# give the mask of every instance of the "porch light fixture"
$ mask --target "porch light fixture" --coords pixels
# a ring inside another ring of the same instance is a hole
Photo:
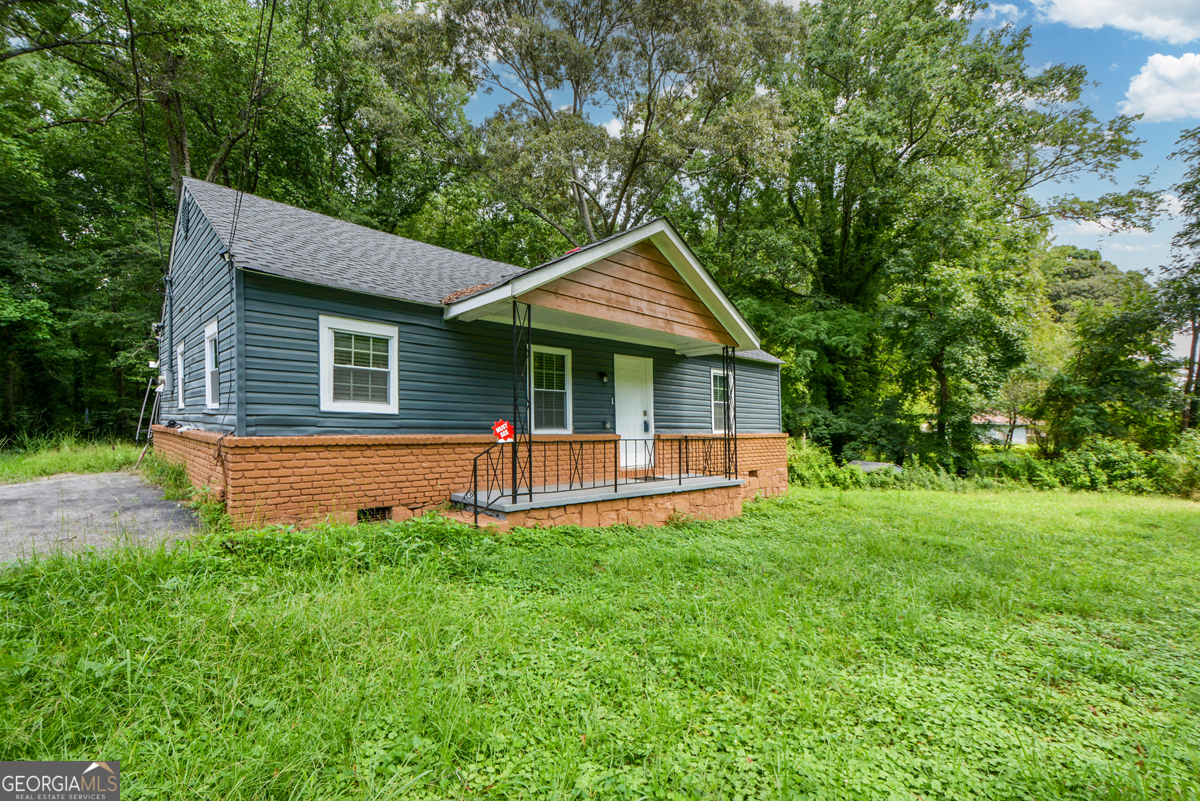
[[[599,371],[599,377],[602,383],[608,383],[608,374],[604,371]]]

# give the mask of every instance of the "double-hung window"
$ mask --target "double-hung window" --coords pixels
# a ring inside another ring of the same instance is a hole
[[[533,431],[539,433],[571,433],[571,354],[569,350],[539,346],[533,346],[532,351],[532,365],[531,376]]]
[[[726,400],[729,400],[729,412],[732,417],[734,413],[734,397],[729,381],[729,375],[722,370],[715,369],[711,370],[711,395],[712,427],[713,433],[724,433],[726,424],[725,415]]]
[[[320,398],[321,411],[398,414],[397,343],[398,327],[356,320],[321,315],[319,324]]]
[[[220,405],[220,384],[218,338],[218,322],[214,320],[205,327],[204,352],[204,373],[206,408],[211,409],[217,409]]]

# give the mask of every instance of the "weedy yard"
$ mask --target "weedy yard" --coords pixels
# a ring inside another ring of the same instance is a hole
[[[903,798],[908,799],[1197,798],[1200,786],[1200,506],[1185,501],[1094,494],[793,491],[784,498],[749,505],[742,520],[645,529],[519,531],[496,539],[431,517],[393,526],[213,534],[173,551],[121,551],[75,559],[55,558],[0,573],[0,759],[121,759],[124,798],[320,799],[367,798]]]

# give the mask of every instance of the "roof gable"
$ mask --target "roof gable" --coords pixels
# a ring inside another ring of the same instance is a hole
[[[702,301],[653,243],[641,242],[612,254],[521,295],[516,299],[534,305],[708,341],[724,346],[737,344]]]
[[[746,350],[759,348],[759,338],[709,275],[669,222],[662,218],[582,248],[531,270],[515,275],[496,285],[447,304],[445,317],[472,320],[498,314],[514,299],[546,301],[547,294],[530,294],[537,290],[553,293],[555,287],[566,287],[558,282],[564,279],[586,287],[598,276],[610,277],[619,271],[610,263],[628,266],[629,256],[636,256],[674,271],[670,273],[641,270],[642,297],[626,296],[625,312],[636,309],[640,300],[678,308],[687,304],[668,302],[662,282],[654,289],[655,279],[682,284],[703,309],[692,308],[693,313],[713,320],[728,342],[712,336],[698,336],[698,332],[662,332],[672,338],[659,343],[685,354],[711,352],[727,343]],[[571,312],[554,305],[555,311],[610,321],[617,325],[645,329],[646,325],[589,314],[580,308]],[[653,312],[653,307],[643,305],[641,313],[647,315]],[[584,270],[585,279],[577,280],[572,275]],[[598,296],[592,295],[589,300],[601,302]],[[624,278],[637,277],[626,272]]]

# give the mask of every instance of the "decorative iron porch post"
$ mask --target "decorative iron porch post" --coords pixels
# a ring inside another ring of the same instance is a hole
[[[727,346],[722,349],[722,365],[725,382],[725,392],[723,400],[723,441],[725,478],[730,479],[738,478],[738,466],[735,398],[736,374],[736,362],[735,347]]]
[[[530,373],[532,357],[531,352],[531,306],[514,300],[512,304],[513,322],[513,411],[512,470],[512,502],[517,503],[522,480],[526,482],[529,500],[532,501],[532,451],[531,388]]]

